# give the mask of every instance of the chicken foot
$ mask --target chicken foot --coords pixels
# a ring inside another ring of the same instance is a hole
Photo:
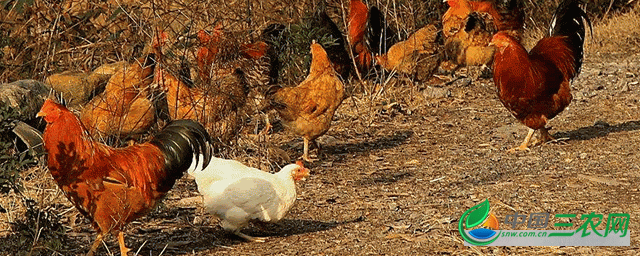
[[[534,145],[540,145],[547,142],[554,141],[555,141],[555,138],[549,134],[548,130],[550,129],[548,128],[544,127],[540,129],[539,128],[540,134],[539,138],[532,143],[532,147]]]
[[[121,230],[118,235],[118,240],[120,248],[121,254],[121,256],[127,256],[130,249],[126,247],[124,240],[124,234]]]
[[[528,151],[530,150],[528,147],[529,144],[533,135],[536,130],[529,128],[529,131],[525,139],[521,144],[519,147],[513,148],[508,151],[510,153],[514,153],[518,151]]]
[[[105,235],[101,233],[97,235],[96,239],[92,245],[91,246],[89,251],[86,256],[93,256],[95,252],[103,240],[104,236]]]

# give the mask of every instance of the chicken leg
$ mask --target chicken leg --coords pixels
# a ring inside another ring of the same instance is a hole
[[[88,251],[87,256],[93,256],[95,252],[103,240],[104,236],[105,235],[101,233],[97,235],[96,239],[90,248],[89,253]]]
[[[313,162],[318,159],[313,159],[309,157],[309,144],[310,140],[306,138],[302,138],[304,139],[304,152],[302,158],[304,160],[308,162]],[[316,146],[317,148],[317,144],[315,141],[310,141]]]
[[[542,144],[550,141],[554,141],[555,139],[554,137],[550,135],[548,131],[549,129],[545,127],[544,127],[540,129],[539,128],[540,134],[540,135],[539,139],[534,142],[534,145]]]
[[[513,148],[508,151],[510,153],[514,153],[518,151],[527,151],[531,150],[528,147],[528,146],[533,135],[536,130],[529,128],[529,130],[528,134],[525,139],[521,144],[519,147]]]
[[[128,249],[125,245],[124,239],[124,235],[122,231],[120,231],[118,235],[118,240],[120,248],[121,254],[121,256],[127,256],[130,249]]]

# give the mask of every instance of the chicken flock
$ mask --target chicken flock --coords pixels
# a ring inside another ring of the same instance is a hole
[[[592,26],[579,0],[566,0],[558,6],[548,36],[543,38],[529,52],[521,45],[524,17],[519,0],[498,3],[491,1],[445,0],[449,7],[439,23],[428,24],[401,40],[376,6],[368,6],[360,0],[350,0],[345,36],[323,9],[316,14],[318,26],[325,26],[338,43],[331,46],[309,41],[311,62],[307,77],[296,86],[278,84],[279,57],[274,49],[286,26],[274,23],[264,30],[261,39],[253,42],[230,42],[222,25],[218,25],[211,31],[200,30],[197,34],[196,73],[187,66],[178,71],[167,69],[165,51],[171,39],[164,31],[156,31],[147,54],[112,75],[103,92],[92,99],[77,115],[62,104],[47,99],[38,114],[47,124],[42,141],[48,154],[48,170],[66,196],[84,216],[90,220],[98,234],[87,255],[94,255],[106,234],[117,234],[121,255],[127,255],[123,228],[155,207],[185,172],[194,177],[206,211],[220,218],[222,228],[242,238],[253,241],[265,241],[240,232],[250,220],[275,222],[283,218],[296,200],[296,183],[310,174],[302,161],[287,165],[274,175],[239,162],[214,156],[219,149],[233,145],[249,115],[255,119],[272,110],[278,115],[284,127],[304,141],[302,160],[310,162],[320,160],[311,157],[309,145],[329,130],[335,114],[346,97],[344,82],[351,77],[366,79],[381,70],[409,75],[418,81],[426,81],[448,61],[455,66],[490,65],[500,101],[513,116],[531,130],[523,143],[510,151],[527,150],[530,145],[553,140],[545,124],[568,106],[572,99],[570,85],[581,69],[586,28]],[[112,147],[101,142],[106,137],[126,138],[130,141],[123,147]],[[535,131],[541,132],[536,143],[530,141]],[[140,134],[149,133],[155,125],[156,131],[148,138]],[[269,133],[271,125],[268,120],[263,133]]]

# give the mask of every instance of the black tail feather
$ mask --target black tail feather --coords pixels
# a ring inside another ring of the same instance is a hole
[[[270,25],[262,31],[262,38],[269,46],[267,51],[267,55],[269,59],[270,64],[269,77],[269,84],[273,84],[277,83],[277,82],[282,65],[278,55],[279,51],[276,47],[283,47],[286,43],[287,39],[284,32],[287,26],[280,24],[275,23]]]
[[[164,154],[165,160],[165,168],[167,175],[161,185],[165,187],[172,187],[174,182],[183,175],[184,172],[190,167],[195,156],[202,154],[204,159],[203,168],[208,165],[212,157],[211,139],[205,128],[198,122],[191,120],[175,120],[168,124],[164,129],[154,136],[150,143],[159,147]],[[195,158],[197,162],[199,158]]]
[[[382,54],[386,53],[391,46],[397,42],[396,32],[388,26],[383,14],[377,7],[373,6],[369,8],[369,16],[367,22],[365,36],[365,41],[368,47],[372,53],[377,54]]]
[[[583,49],[585,37],[585,28],[587,24],[591,30],[591,22],[584,10],[579,5],[583,2],[580,0],[565,0],[557,8],[551,23],[550,29],[550,36],[568,36],[569,45],[575,48],[573,50],[576,55],[575,62],[576,71],[579,72],[583,59]]]
[[[319,35],[324,36],[330,36],[332,40],[332,44],[325,44],[321,38],[316,38],[316,41],[322,44],[323,48],[326,50],[328,57],[334,65],[334,67],[339,74],[345,79],[350,73],[351,64],[347,50],[346,41],[341,31],[337,25],[329,16],[325,10],[325,5],[321,4],[314,14],[313,20],[311,22],[312,29],[313,28],[321,29]]]

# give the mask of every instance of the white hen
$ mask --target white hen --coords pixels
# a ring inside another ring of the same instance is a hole
[[[199,192],[203,197],[203,203],[207,211],[221,218],[221,225],[224,229],[250,241],[264,242],[264,238],[257,238],[246,235],[239,231],[246,226],[250,220],[255,219],[266,222],[276,222],[282,219],[294,203],[297,196],[294,181],[303,179],[309,175],[309,170],[305,168],[300,160],[295,164],[290,164],[281,169],[278,173],[273,174],[246,166],[237,161],[217,158],[213,157],[206,169],[202,170],[201,164],[196,168],[194,163],[189,170],[189,174],[195,177]]]

